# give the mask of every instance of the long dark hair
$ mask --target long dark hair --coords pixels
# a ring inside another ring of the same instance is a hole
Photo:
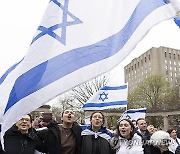
[[[132,129],[132,131],[130,133],[130,140],[131,140],[135,133],[135,127],[131,120],[127,119],[123,119],[119,121],[117,125],[117,135],[123,138],[123,137],[120,133],[119,128],[119,124],[120,126],[121,121],[127,121],[130,125]]]

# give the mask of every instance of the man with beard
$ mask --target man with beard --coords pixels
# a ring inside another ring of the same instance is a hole
[[[43,130],[38,132],[38,136],[43,140],[44,144],[43,148],[43,152],[50,154],[80,154],[81,150],[81,128],[75,121],[74,123],[75,118],[75,114],[72,110],[68,109],[66,109],[62,114],[62,119],[61,117],[62,123],[62,125],[60,125],[54,121],[48,124],[47,127],[48,129]]]

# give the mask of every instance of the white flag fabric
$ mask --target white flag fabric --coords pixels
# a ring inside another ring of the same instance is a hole
[[[82,108],[84,110],[101,110],[113,108],[127,107],[127,99],[128,91],[127,84],[125,84],[123,85],[114,87],[108,86],[106,86],[102,88],[90,98]]]
[[[123,120],[121,119],[137,120],[139,118],[145,118],[146,114],[146,108],[140,108],[136,109],[130,109],[125,111],[118,120],[119,121]]]
[[[50,0],[49,4],[41,22],[34,37],[27,53],[21,61],[10,68],[3,76],[0,80],[0,122],[2,122],[2,136],[4,135],[5,131],[24,115],[34,110],[55,97],[82,83],[102,74],[110,70],[116,66],[125,58],[152,27],[162,21],[174,18],[179,10],[174,9],[171,3],[164,3],[163,0],[79,0]],[[172,0],[176,2],[177,0]]]
[[[90,120],[90,116],[86,116],[88,117],[85,117],[85,125],[90,125],[91,124]]]

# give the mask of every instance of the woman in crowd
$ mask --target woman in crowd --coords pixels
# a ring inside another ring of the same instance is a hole
[[[143,154],[142,142],[142,138],[136,133],[135,132],[135,127],[131,121],[127,119],[124,119],[120,121],[117,126],[118,134],[118,136],[113,138],[112,137],[111,143],[112,147],[116,150],[116,154],[127,154],[125,153],[132,154]]]
[[[167,132],[160,130],[158,131],[157,131],[151,136],[149,144],[146,144],[145,147],[145,153],[143,154],[173,154],[173,152],[169,151],[169,148],[168,150],[170,143],[171,145],[171,140],[169,134]]]
[[[97,111],[91,114],[90,119],[91,125],[89,126],[84,130],[83,130],[81,134],[82,138],[82,149],[81,153],[84,154],[114,154],[114,152],[111,147],[109,142],[111,138],[110,131],[109,133],[105,127],[103,127],[104,121],[104,116],[101,112]]]
[[[166,131],[169,133],[169,134],[172,140],[172,141],[174,143],[169,146],[169,150],[174,153],[175,153],[175,151],[178,145],[180,145],[180,140],[178,137],[177,139],[177,134],[176,129],[170,129]]]

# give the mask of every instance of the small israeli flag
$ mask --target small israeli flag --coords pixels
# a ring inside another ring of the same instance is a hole
[[[102,88],[90,98],[87,102],[82,108],[84,110],[102,110],[106,109],[115,108],[126,107],[128,102],[127,101],[128,89],[127,84],[125,84],[123,85],[114,87],[108,86],[106,86]]]
[[[130,109],[125,111],[118,120],[118,121],[122,121],[120,120],[124,119],[137,120],[139,118],[145,118],[146,114],[146,108],[140,108],[136,109]]]

